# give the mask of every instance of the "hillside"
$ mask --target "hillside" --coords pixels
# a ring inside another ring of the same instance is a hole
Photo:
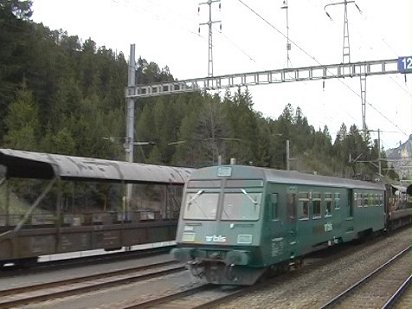
[[[386,153],[387,157],[390,161],[393,160],[391,164],[392,164],[396,172],[397,172],[401,179],[412,179],[412,159],[411,161],[412,153],[412,133],[408,140],[396,148],[387,150]]]

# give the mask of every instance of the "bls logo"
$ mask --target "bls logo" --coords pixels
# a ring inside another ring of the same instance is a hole
[[[226,237],[221,235],[215,236],[217,235],[212,235],[214,236],[207,236],[205,237],[207,242],[226,242]]]

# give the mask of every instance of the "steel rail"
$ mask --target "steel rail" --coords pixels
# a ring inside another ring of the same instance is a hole
[[[400,297],[403,295],[411,283],[412,281],[412,273],[400,286],[397,290],[391,297],[382,307],[382,309],[392,308]]]
[[[325,304],[320,307],[322,309],[331,308],[335,306],[345,298],[352,292],[364,284],[379,273],[405,254],[409,252],[412,248],[412,245],[411,245],[398,253],[386,262],[364,277],[345,290]]]
[[[39,295],[29,296],[22,295],[20,298],[12,300],[0,301],[0,308],[7,308],[25,305],[68,296],[77,295],[97,290],[149,279],[178,272],[185,270],[183,265],[168,267],[171,264],[177,264],[171,261],[155,264],[154,264],[104,273],[58,281],[42,284],[35,285],[1,291],[0,296],[16,296],[16,295],[30,292],[31,293],[38,291],[40,292],[44,290],[44,293],[40,293]],[[139,275],[132,275],[131,273],[145,270],[157,267],[163,267],[167,267],[166,269]],[[46,291],[50,289],[60,288],[66,286],[68,287],[63,291]],[[100,282],[95,282],[93,280],[109,278],[109,280]],[[114,277],[116,276],[126,276],[119,278],[110,280],[110,277]],[[75,285],[71,289],[69,285]],[[90,281],[90,284],[84,284]]]
[[[205,284],[200,286],[199,286],[183,290],[183,291],[172,294],[167,295],[157,298],[142,302],[137,302],[129,306],[125,307],[123,307],[123,309],[146,308],[154,308],[154,306],[160,305],[169,302],[196,294],[200,292],[208,291],[218,287],[211,284]]]
[[[175,245],[166,245],[166,246],[144,249],[138,249],[129,251],[125,251],[113,253],[106,253],[76,257],[66,259],[62,259],[39,261],[28,268],[14,265],[12,266],[3,266],[0,270],[0,279],[17,276],[26,276],[29,274],[34,274],[66,269],[77,267],[79,266],[96,265],[109,262],[117,262],[127,260],[143,258],[166,253],[167,255]]]

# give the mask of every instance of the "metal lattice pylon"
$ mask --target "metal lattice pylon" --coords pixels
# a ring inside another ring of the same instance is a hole
[[[347,10],[347,1],[345,0],[344,3],[344,21],[343,40],[343,63],[350,63],[350,47],[349,32],[349,28]]]
[[[200,10],[200,5],[208,5],[209,17],[208,22],[200,23],[199,22],[199,26],[206,25],[208,25],[208,77],[212,77],[213,75],[213,32],[212,27],[213,23],[221,23],[221,21],[212,21],[212,4],[217,2],[218,4],[219,2],[219,8],[221,8],[220,1],[222,0],[209,0],[206,2],[199,3],[198,13]],[[199,28],[199,33],[200,31],[200,26]]]

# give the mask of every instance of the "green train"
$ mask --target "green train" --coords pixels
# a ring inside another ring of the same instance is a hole
[[[192,273],[198,277],[204,277],[208,283],[234,285],[252,285],[265,274],[285,270],[292,266],[300,266],[304,254],[329,246],[361,238],[386,229],[388,222],[386,203],[390,195],[399,198],[399,189],[396,196],[383,184],[347,179],[306,174],[293,171],[283,171],[249,166],[231,165],[223,165],[203,168],[194,171],[186,182],[177,232],[177,246],[171,253],[175,259],[187,263]],[[409,209],[402,220],[411,223],[411,209]],[[405,197],[406,188],[401,194]]]

